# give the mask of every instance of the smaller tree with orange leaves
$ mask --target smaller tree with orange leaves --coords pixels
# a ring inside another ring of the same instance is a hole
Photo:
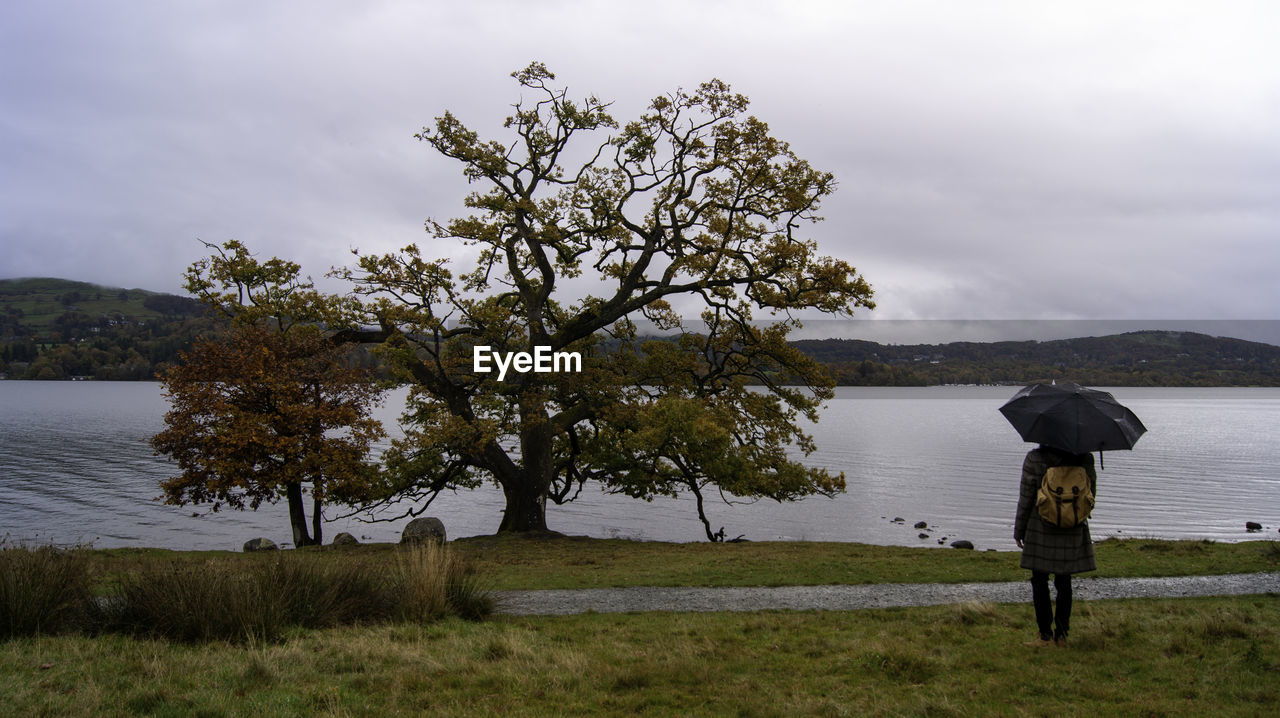
[[[279,311],[286,306],[275,300],[306,293],[284,291],[282,287],[309,289],[309,284],[296,282],[297,265],[284,266],[274,277],[264,273],[263,267],[233,243],[227,243],[231,252],[193,266],[187,286],[233,319],[226,335],[199,340],[161,379],[171,405],[164,430],[152,438],[153,449],[174,459],[182,473],[160,483],[167,503],[180,505],[209,503],[215,512],[221,507],[257,509],[262,503],[287,499],[294,544],[302,546],[322,543],[322,510],[325,502],[356,503],[369,500],[379,480],[379,467],[368,459],[373,443],[385,435],[382,426],[369,413],[384,391],[367,370],[347,361],[352,345],[335,342],[316,324],[299,322],[300,304],[287,316]],[[217,283],[233,287],[243,281],[246,292],[216,295],[210,291]],[[313,504],[310,531],[305,514],[304,489],[309,489]],[[210,301],[215,297],[257,298],[261,304]],[[203,288],[192,278],[205,278]]]

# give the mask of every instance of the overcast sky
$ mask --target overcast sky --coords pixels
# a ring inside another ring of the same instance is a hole
[[[5,0],[0,15],[0,277],[54,276],[120,286],[179,292],[182,269],[205,253],[199,241],[242,240],[260,255],[291,257],[316,277],[350,260],[350,248],[381,252],[419,241],[429,253],[458,255],[454,245],[428,240],[422,222],[460,215],[466,187],[456,166],[411,137],[447,108],[484,136],[505,140],[500,125],[519,93],[509,74],[536,59],[545,62],[574,95],[608,98],[620,122],[638,115],[654,96],[717,76],[752,99],[751,111],[813,165],[835,173],[840,184],[813,233],[823,252],[850,260],[877,289],[877,317],[944,319],[1278,319],[1280,307],[1280,3],[1268,2],[625,2],[269,2]]]

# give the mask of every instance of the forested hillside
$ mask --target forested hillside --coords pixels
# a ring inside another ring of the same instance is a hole
[[[1142,331],[1115,335],[1039,342],[1035,341],[978,343],[960,342],[937,345],[885,345],[859,340],[806,340],[795,342],[797,347],[828,366],[842,385],[911,386],[949,384],[1020,384],[1052,379],[1107,386],[1280,386],[1280,346],[1188,332]]]
[[[109,380],[153,379],[157,370],[170,362],[200,334],[213,330],[217,322],[206,316],[203,305],[189,298],[134,289],[121,289],[59,279],[0,279],[0,374],[8,378],[47,379],[91,378]]]
[[[889,345],[849,339],[799,340],[794,345],[828,366],[841,385],[915,386],[949,384],[1017,384],[1053,379],[1108,386],[1280,386],[1280,346],[1187,332],[1146,331],[1115,335],[1040,342],[1033,341],[923,345]],[[0,280],[0,374],[12,379],[55,379],[88,378],[115,380],[150,379],[201,334],[217,331],[218,324],[194,299],[136,289],[120,289],[58,279]]]

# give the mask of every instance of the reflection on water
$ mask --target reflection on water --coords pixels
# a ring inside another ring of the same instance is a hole
[[[1028,448],[996,410],[1016,389],[1005,387],[947,387],[902,389],[842,388],[812,431],[820,448],[807,460],[845,474],[849,491],[835,499],[813,498],[794,503],[707,504],[713,527],[754,540],[821,540],[926,546],[963,537],[981,548],[1012,549],[1012,518],[1022,457]],[[282,504],[250,512],[205,513],[202,508],[165,506],[154,499],[171,466],[152,453],[146,441],[161,428],[166,403],[156,383],[0,382],[0,536],[64,543],[89,540],[95,545],[235,549],[254,535],[288,542],[287,510]],[[1092,524],[1095,539],[1111,535],[1229,540],[1280,536],[1280,389],[1114,389],[1113,393],[1140,416],[1149,430],[1133,451],[1107,453]],[[548,524],[563,533],[673,541],[698,541],[706,539],[690,500],[657,499],[649,504],[588,489],[575,504],[549,508]],[[428,512],[443,519],[452,537],[491,533],[500,519],[502,496],[495,487],[441,496]],[[395,541],[405,521],[369,524],[345,518],[326,523],[326,537],[347,530],[364,540]],[[381,415],[393,425],[403,393],[395,395]],[[1245,534],[1244,521],[1259,521],[1267,527],[1263,535]],[[926,521],[930,538],[919,539],[916,521]]]

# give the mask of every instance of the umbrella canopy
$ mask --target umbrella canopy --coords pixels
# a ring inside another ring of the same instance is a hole
[[[1000,411],[1026,441],[1035,442],[1072,453],[1131,449],[1146,428],[1134,413],[1116,401],[1110,393],[1088,388],[1072,383],[1055,384],[1033,384],[1022,389],[1001,407]]]

